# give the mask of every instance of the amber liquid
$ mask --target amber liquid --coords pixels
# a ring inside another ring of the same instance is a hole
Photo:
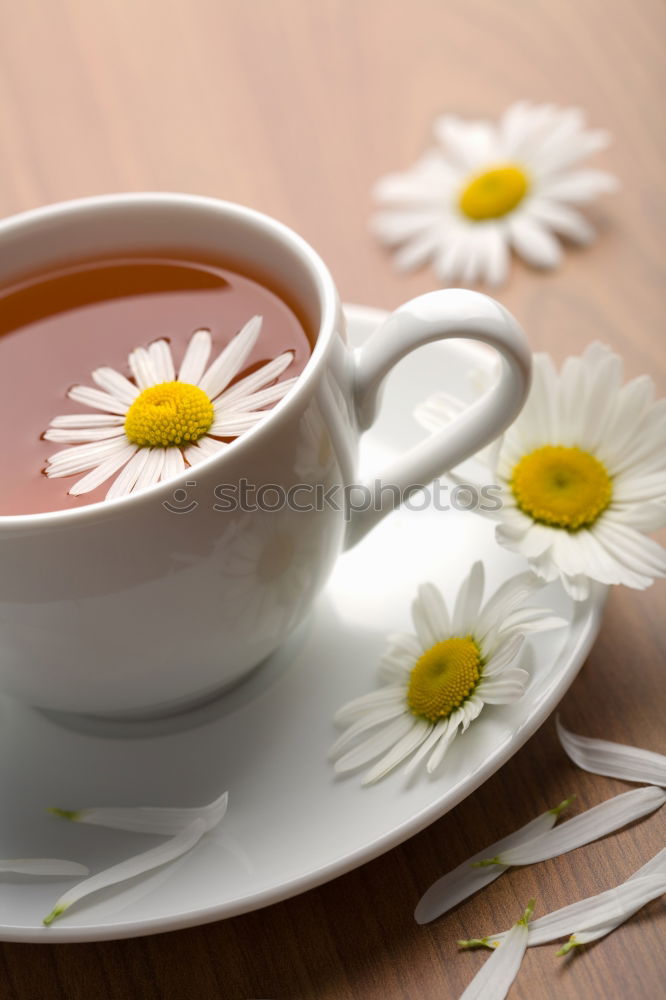
[[[68,399],[67,390],[74,384],[93,386],[91,370],[108,365],[130,378],[127,358],[132,349],[163,337],[169,341],[177,370],[193,331],[202,327],[210,330],[213,338],[211,362],[241,327],[256,313],[263,316],[262,332],[241,376],[286,350],[294,351],[293,361],[280,379],[292,378],[302,371],[313,349],[303,324],[285,299],[260,282],[222,267],[168,258],[142,257],[93,262],[38,277],[18,287],[0,290],[0,514],[26,514],[83,506],[102,500],[111,482],[82,497],[69,496],[68,489],[82,475],[50,480],[43,471],[48,456],[67,446],[43,440],[42,436],[54,416],[71,413],[96,412]]]

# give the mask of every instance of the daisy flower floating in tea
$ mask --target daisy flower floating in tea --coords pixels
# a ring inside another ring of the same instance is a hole
[[[384,176],[375,187],[375,198],[384,208],[373,218],[373,230],[385,244],[396,248],[395,263],[399,269],[410,270],[432,260],[437,276],[443,284],[484,282],[500,286],[508,277],[510,249],[536,268],[553,268],[560,262],[562,251],[558,236],[584,246],[592,241],[595,231],[576,207],[616,188],[616,181],[610,174],[594,168],[579,169],[579,162],[609,144],[608,132],[586,130],[584,114],[578,109],[517,102],[508,108],[497,123],[482,121],[467,122],[449,114],[441,117],[433,125],[438,147],[427,152],[408,172]]]
[[[275,382],[292,363],[293,351],[286,351],[231,385],[242,370],[260,334],[263,319],[256,315],[238,332],[210,365],[212,339],[209,331],[201,328],[192,335],[177,374],[169,345],[164,339],[134,350],[127,358],[133,381],[107,366],[92,371],[92,379],[98,387],[75,386],[67,393],[70,399],[100,412],[93,414],[73,414],[54,417],[44,439],[70,445],[47,459],[46,474],[50,477],[64,477],[87,473],[68,490],[75,497],[93,491],[117,473],[105,499],[120,497],[166,480],[225,448],[229,440],[254,427],[294,384],[295,378]]]
[[[335,715],[335,722],[346,729],[329,751],[338,773],[355,770],[379,759],[364,776],[363,785],[373,783],[410,757],[406,773],[411,773],[427,758],[427,772],[435,771],[458,732],[464,732],[479,715],[485,704],[505,704],[521,699],[530,676],[518,663],[517,658],[527,634],[562,627],[566,622],[547,609],[524,605],[526,600],[541,583],[531,572],[508,579],[482,607],[484,580],[483,563],[476,562],[461,587],[451,615],[438,588],[430,582],[421,586],[411,608],[415,633],[399,633],[389,636],[387,649],[380,663],[381,687],[344,705]]]
[[[502,489],[502,508],[491,513],[478,506],[476,513],[497,519],[496,539],[500,544],[526,557],[533,571],[546,583],[559,579],[575,601],[588,598],[591,580],[608,585],[622,584],[639,590],[648,587],[656,577],[666,576],[666,554],[659,544],[645,535],[666,525],[666,453],[663,448],[666,431],[666,399],[655,400],[655,382],[645,374],[622,385],[623,369],[621,358],[601,343],[591,343],[581,356],[568,357],[558,374],[548,354],[534,356],[534,377],[527,403],[515,422],[498,442],[478,455]],[[416,418],[434,432],[449,422],[457,407],[450,397],[433,396],[417,408]]]

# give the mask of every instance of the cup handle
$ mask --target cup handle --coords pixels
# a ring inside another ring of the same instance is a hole
[[[354,355],[354,400],[360,430],[366,430],[375,420],[379,389],[388,372],[408,353],[430,342],[458,338],[477,340],[497,350],[503,360],[500,378],[493,387],[461,413],[448,427],[424,440],[385,468],[373,485],[368,485],[372,501],[362,509],[350,511],[345,547],[352,547],[395,506],[394,490],[378,490],[378,483],[395,484],[403,500],[419,488],[424,487],[498,437],[515,418],[524,404],[529,390],[531,374],[531,354],[525,334],[511,314],[498,302],[480,293],[459,289],[447,289],[424,294],[404,304],[389,316]]]

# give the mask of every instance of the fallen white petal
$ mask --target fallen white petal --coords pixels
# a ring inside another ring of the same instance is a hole
[[[439,879],[429,888],[421,898],[415,909],[414,916],[417,923],[424,924],[433,920],[496,879],[506,871],[506,867],[499,865],[480,867],[471,867],[475,862],[532,840],[553,827],[559,815],[570,804],[571,798],[556,807],[545,812],[509,835],[481,850]]]
[[[89,871],[87,867],[81,864],[67,860],[46,858],[32,858],[28,859],[0,859],[0,872],[4,872],[38,876],[66,876],[87,875]]]
[[[666,786],[666,756],[652,751],[599,739],[588,738],[568,731],[557,718],[556,722],[558,735],[563,748],[572,761],[584,770],[601,775],[618,778],[624,780],[662,786]]]
[[[530,901],[523,915],[507,935],[506,938],[480,970],[461,996],[460,1000],[501,1000],[505,997],[519,970],[528,943],[528,924],[535,901]]]
[[[559,826],[526,843],[500,853],[477,864],[525,865],[549,859],[568,852],[602,837],[660,808],[666,800],[666,794],[661,788],[650,786],[618,795],[584,812]]]
[[[666,892],[666,872],[632,879],[617,887],[581,901],[545,917],[541,926],[535,930],[535,940],[528,943],[539,944],[549,942],[570,934],[576,934],[593,929],[603,929],[604,934],[609,933],[649,902]]]
[[[612,931],[649,902],[666,892],[666,872],[663,868],[663,856],[665,852],[660,852],[662,870],[644,874],[642,868],[625,882],[601,893],[581,900],[552,912],[532,922],[529,929],[528,946],[536,946],[555,941],[565,936],[575,935],[579,944],[579,934],[593,930],[599,938]],[[483,946],[493,948],[502,943],[510,932],[504,931],[497,934],[491,934],[479,939],[458,942],[464,948]],[[573,945],[564,946],[567,952]]]
[[[77,810],[49,809],[51,813],[71,821],[139,833],[171,835],[180,832],[195,819],[200,819],[204,822],[205,830],[210,830],[222,820],[226,812],[228,803],[228,792],[225,792],[213,801],[201,807],[94,807]]]
[[[150,871],[180,857],[196,845],[206,831],[206,825],[204,820],[197,818],[176,835],[161,845],[104,870],[77,884],[58,899],[52,911],[44,918],[43,923],[48,926],[76,902],[93,893]]]

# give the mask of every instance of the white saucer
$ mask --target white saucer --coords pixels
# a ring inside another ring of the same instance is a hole
[[[511,757],[549,715],[573,680],[598,632],[603,599],[574,607],[557,585],[539,593],[538,600],[569,620],[569,628],[536,636],[530,644],[532,679],[523,700],[511,706],[487,707],[465,735],[457,739],[436,776],[407,784],[401,772],[366,790],[357,775],[335,778],[326,753],[336,734],[330,718],[339,705],[373,687],[386,632],[410,628],[410,606],[418,582],[432,578],[450,599],[473,560],[484,558],[490,590],[525,564],[493,543],[493,526],[473,513],[428,510],[394,512],[359,546],[342,557],[310,620],[270,661],[234,692],[203,708],[160,722],[74,725],[0,698],[0,857],[60,857],[81,861],[94,872],[159,843],[161,839],[69,823],[47,814],[46,806],[74,808],[92,805],[197,805],[229,788],[230,808],[222,825],[177,863],[80,903],[50,929],[40,922],[71,881],[3,877],[0,887],[0,940],[33,942],[91,941],[149,934],[217,920],[274,903],[340,875],[403,842],[459,803]],[[469,342],[427,346],[405,360],[388,382],[379,421],[363,440],[363,476],[373,476],[394,453],[424,436],[411,415],[415,404],[437,388],[465,393],[468,368],[488,365],[491,354]],[[347,310],[352,341],[358,344],[384,316],[380,311],[351,306]]]

